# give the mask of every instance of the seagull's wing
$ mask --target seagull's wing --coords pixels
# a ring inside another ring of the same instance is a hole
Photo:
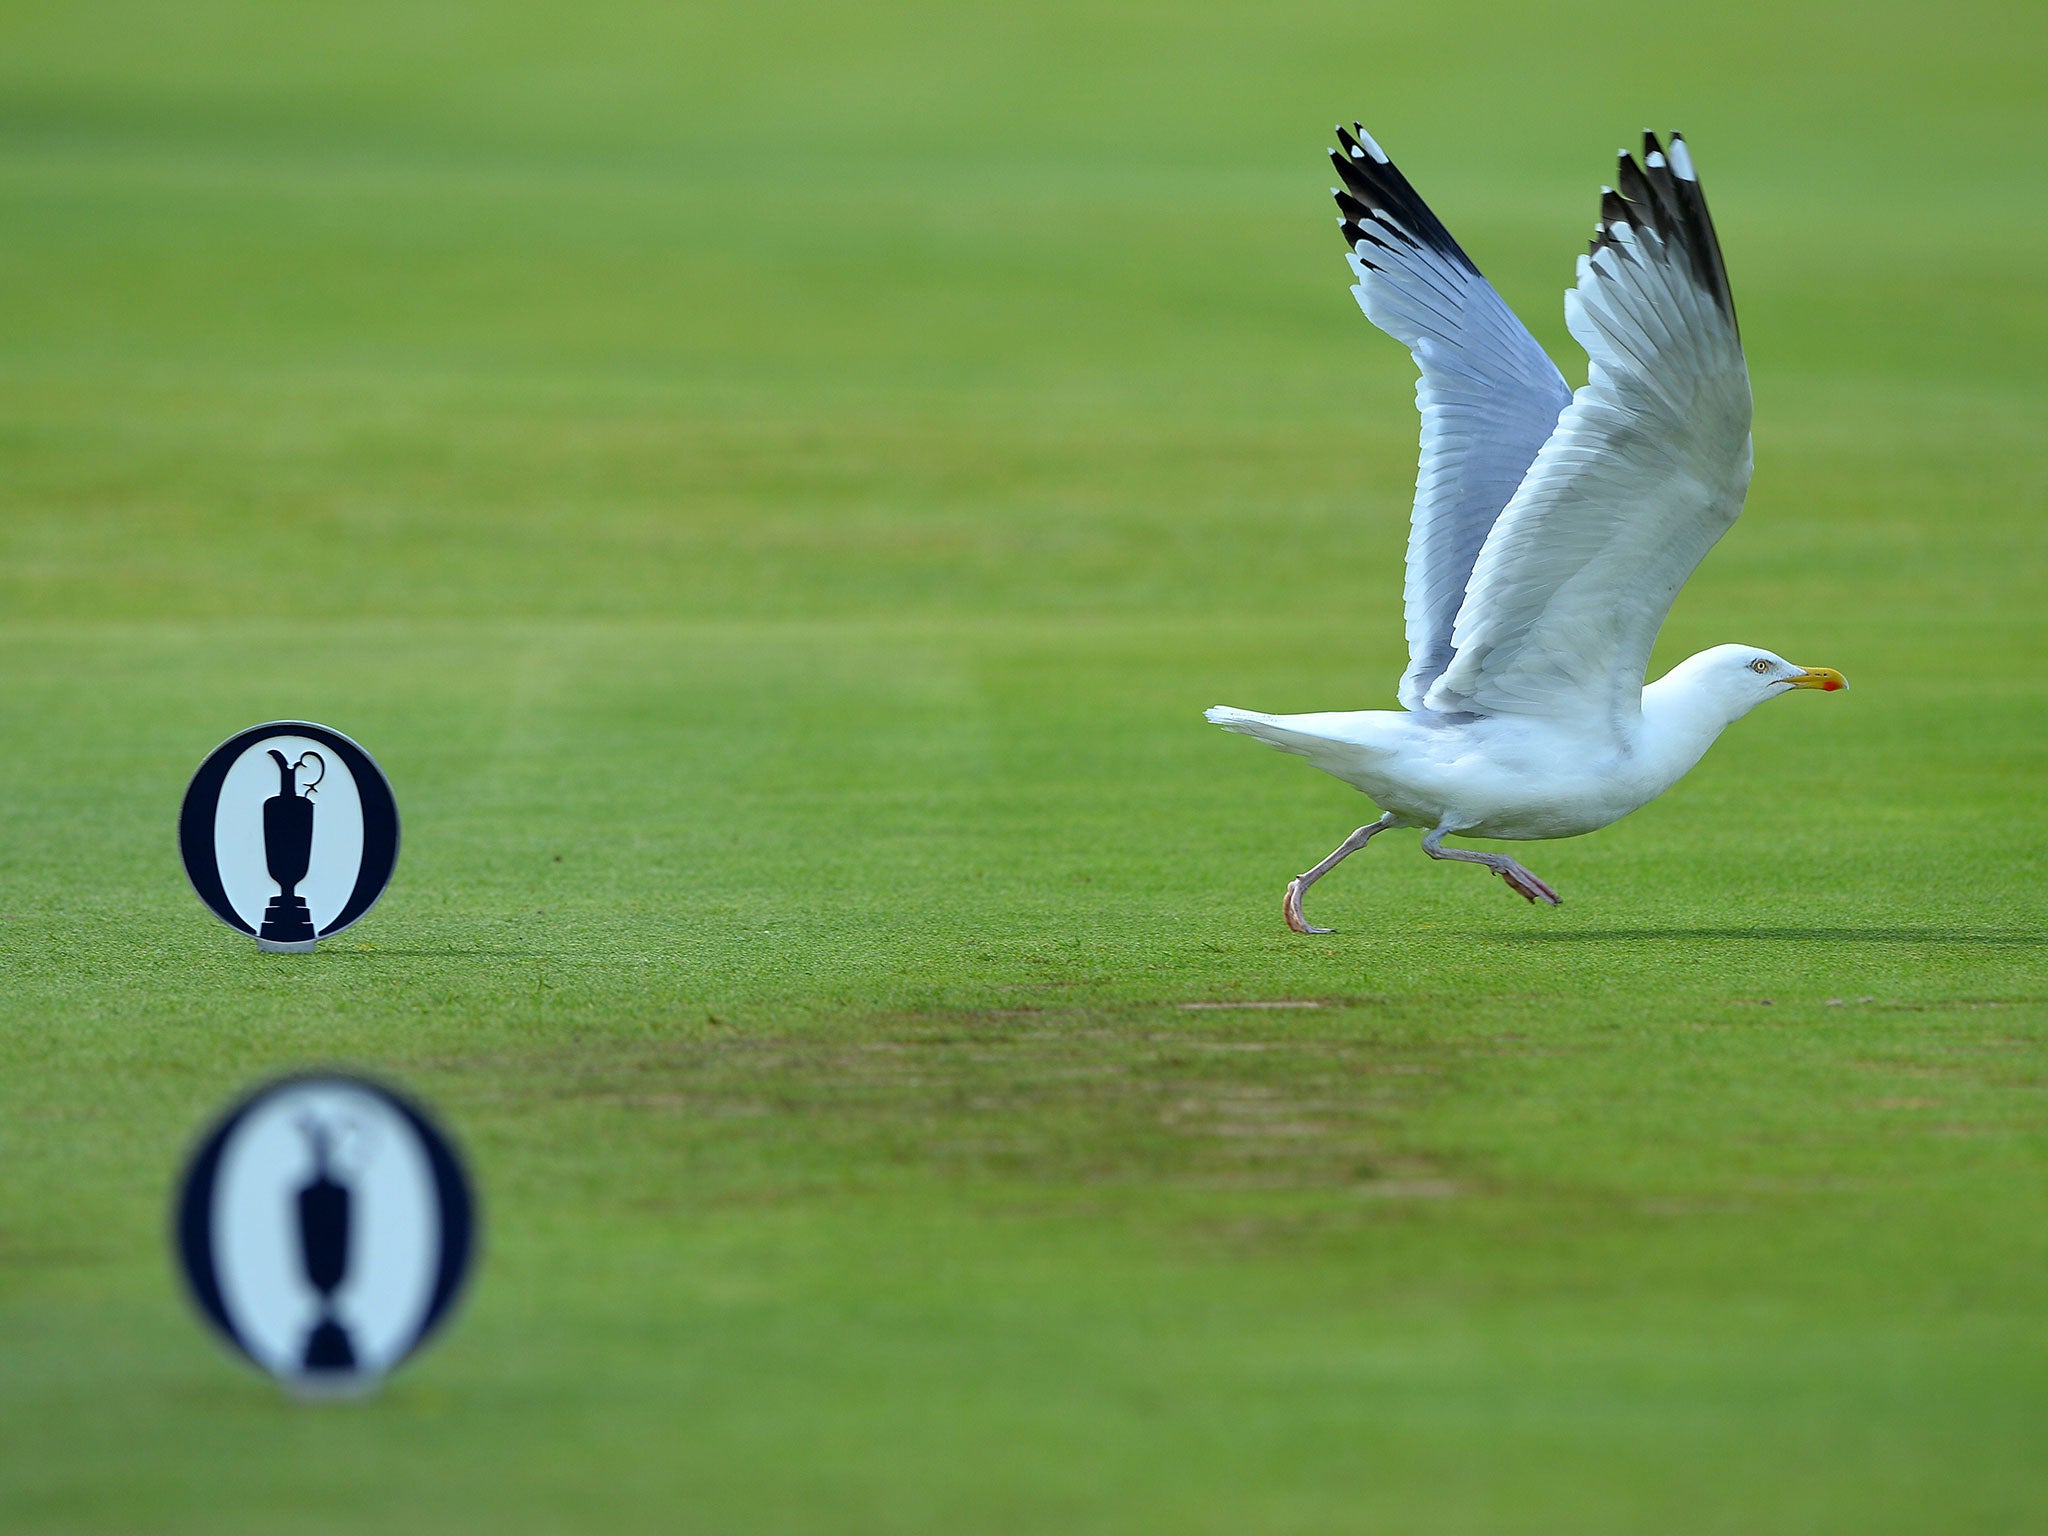
[[[1652,643],[1680,587],[1739,513],[1751,473],[1751,390],[1719,246],[1686,144],[1674,134],[1668,154],[1646,133],[1643,165],[1621,154],[1618,190],[1604,189],[1600,225],[1566,300],[1567,326],[1589,354],[1589,382],[1578,390],[1479,554],[1454,630],[1455,657],[1427,696],[1428,708],[1573,719],[1621,734],[1636,715]]]
[[[1330,152],[1344,185],[1334,190],[1357,284],[1351,290],[1370,321],[1409,347],[1420,371],[1416,397],[1422,420],[1420,462],[1407,558],[1405,608],[1410,661],[1398,691],[1403,705],[1414,710],[1453,658],[1452,630],[1472,569],[1489,532],[1572,397],[1553,362],[1372,138],[1359,126],[1354,134],[1338,128],[1340,148]]]

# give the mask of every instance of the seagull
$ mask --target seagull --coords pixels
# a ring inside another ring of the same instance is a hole
[[[1686,140],[1644,133],[1640,163],[1625,149],[1564,307],[1569,331],[1588,354],[1588,382],[1576,392],[1373,138],[1356,123],[1330,154],[1344,185],[1334,189],[1357,301],[1371,323],[1408,346],[1420,372],[1421,456],[1406,559],[1405,618],[1409,660],[1396,694],[1403,709],[1280,715],[1211,707],[1207,720],[1301,757],[1362,792],[1383,812],[1287,886],[1282,912],[1294,932],[1319,935],[1301,911],[1306,890],[1383,830],[1419,828],[1427,856],[1483,865],[1529,901],[1560,905],[1559,893],[1511,856],[1444,844],[1446,836],[1539,841],[1591,833],[1642,807],[1678,782],[1732,722],[1779,693],[1847,686],[1836,670],[1798,666],[1757,645],[1716,645],[1645,686],[1650,649],[1681,586],[1739,514],[1752,473],[1751,389],[1723,258]]]

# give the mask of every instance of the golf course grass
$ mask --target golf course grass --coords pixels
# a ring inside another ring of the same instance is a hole
[[[2048,605],[2048,219],[2035,6],[1743,3],[1665,16],[1598,5],[572,5],[202,3],[12,6],[0,45],[0,1531],[41,1532],[680,1532],[767,1536],[1995,1533],[2030,1528],[2048,1497]],[[1756,389],[1757,474],[1746,514],[1680,597],[1652,670],[1729,639],[1844,671],[1850,692],[1790,696],[1743,720],[1669,796],[1595,837],[1514,850],[1566,897],[1552,912],[1390,833],[1313,891],[1321,939],[1283,928],[1281,889],[1372,812],[1342,784],[1201,721],[1202,708],[1391,708],[1415,433],[1410,361],[1351,304],[1321,153],[1335,118],[1363,117],[1577,383],[1560,301],[1618,147],[1646,125],[1687,133],[1721,230]],[[174,1178],[210,1117],[265,1076],[323,1063],[369,1071],[417,1094],[462,1143],[483,1200],[483,1259],[452,1327],[369,1401],[302,1406],[216,1346],[181,1295],[164,1239]],[[398,878],[374,914],[309,957],[263,955],[204,912],[177,866],[176,813],[187,778],[223,737],[274,717],[326,722],[379,757],[405,818]]]

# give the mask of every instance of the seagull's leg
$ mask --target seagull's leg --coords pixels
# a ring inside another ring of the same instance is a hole
[[[1448,829],[1439,828],[1425,835],[1421,845],[1431,859],[1444,859],[1477,863],[1486,866],[1503,879],[1510,888],[1533,903],[1540,900],[1554,906],[1561,905],[1561,896],[1545,882],[1515,860],[1506,856],[1474,850],[1446,848],[1440,842]]]
[[[1287,925],[1295,932],[1306,934],[1326,934],[1334,930],[1308,924],[1302,912],[1302,898],[1308,888],[1345,858],[1365,845],[1373,836],[1394,824],[1394,817],[1389,813],[1374,823],[1359,827],[1327,857],[1311,869],[1290,882],[1283,901],[1283,912]]]

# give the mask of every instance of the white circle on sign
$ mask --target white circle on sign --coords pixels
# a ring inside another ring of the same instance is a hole
[[[253,929],[261,923],[268,903],[280,890],[267,868],[262,804],[280,792],[280,772],[270,752],[274,750],[296,765],[309,754],[316,760],[294,776],[300,788],[318,777],[307,797],[314,802],[312,848],[307,876],[297,886],[317,931],[333,923],[348,903],[362,866],[365,816],[354,776],[334,749],[307,736],[283,735],[254,742],[242,752],[227,771],[215,809],[214,843],[221,884],[230,905]]]
[[[291,1078],[260,1090],[230,1111],[197,1149],[182,1184],[174,1225],[175,1248],[195,1303],[230,1343],[271,1375],[311,1395],[365,1392],[405,1358],[444,1320],[463,1283],[474,1250],[475,1212],[466,1177],[450,1144],[416,1107],[378,1084],[338,1074]]]
[[[301,1372],[313,1331],[329,1316],[347,1337],[359,1374],[380,1375],[411,1348],[431,1302],[440,1261],[440,1237],[433,1168],[413,1129],[380,1097],[348,1084],[316,1082],[283,1089],[248,1114],[223,1146],[213,1194],[213,1254],[224,1308],[250,1353],[275,1375]],[[351,1218],[345,1276],[328,1298],[307,1278],[295,1197],[320,1171],[315,1138],[328,1137],[327,1174],[350,1192]]]

